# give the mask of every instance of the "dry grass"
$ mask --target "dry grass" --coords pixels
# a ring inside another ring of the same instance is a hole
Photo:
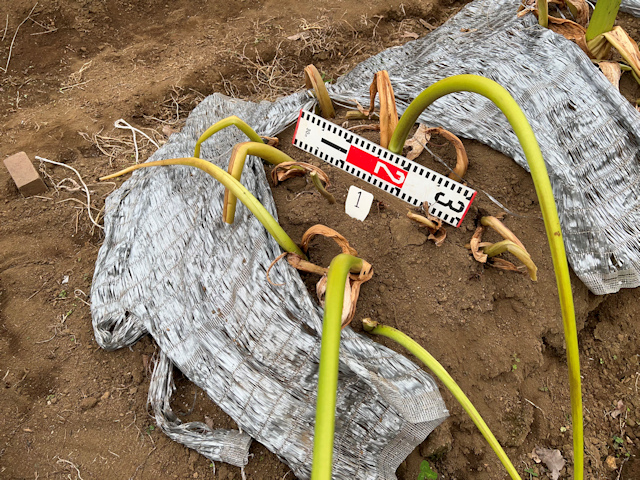
[[[255,54],[254,60],[246,55],[247,44],[243,49],[242,53],[235,53],[236,59],[244,65],[249,75],[249,81],[256,96],[260,99],[273,100],[278,97],[291,93],[299,89],[302,84],[301,76],[301,72],[295,73],[296,66],[287,67],[283,60],[285,56],[281,47],[282,41],[276,46],[273,58],[269,61],[264,60],[256,48],[254,48]]]
[[[178,129],[183,126],[189,113],[205,98],[205,95],[191,88],[186,88],[178,86],[172,86],[168,94],[160,105],[158,113],[153,116],[148,115],[144,115],[144,119],[155,121],[164,125],[168,125]]]
[[[119,163],[130,164],[136,157],[136,149],[142,158],[147,158],[158,148],[148,139],[143,136],[137,137],[135,145],[131,133],[126,133],[121,130],[114,128],[113,133],[107,134],[102,134],[102,130],[92,134],[85,132],[78,132],[85,140],[95,146],[109,160],[109,164],[112,168],[114,163]],[[148,128],[143,128],[158,145],[165,143],[165,137],[154,129]],[[150,117],[156,120],[163,121],[154,117]]]
[[[333,24],[327,16],[322,16],[316,22],[310,23],[305,19],[301,19],[299,27],[300,33],[287,38],[290,40],[298,40],[300,43],[297,53],[298,56],[307,53],[314,55],[320,55],[325,54],[326,58],[335,58],[338,54],[342,39],[334,23]]]
[[[76,87],[80,87],[90,82],[90,80],[83,81],[84,72],[90,68],[92,64],[92,60],[83,64],[83,66],[78,70],[80,71],[70,74],[68,78],[61,86],[59,90],[62,93],[70,90]]]
[[[29,20],[32,14],[38,5],[37,1],[30,11],[26,18],[20,23],[16,29],[14,34],[10,45],[6,63],[4,67],[0,67],[4,74],[8,73],[9,65],[11,60],[12,54],[13,49],[18,32],[21,26]],[[6,36],[8,25],[8,15],[7,18],[4,32],[2,37],[3,41]]]

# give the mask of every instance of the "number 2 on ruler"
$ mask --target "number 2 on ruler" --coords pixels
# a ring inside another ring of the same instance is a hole
[[[389,178],[395,183],[401,185],[405,179],[404,173],[400,171],[397,171],[398,178],[395,178],[388,167],[382,162],[378,161],[375,166],[374,171],[375,174],[378,174],[381,168],[386,171]]]

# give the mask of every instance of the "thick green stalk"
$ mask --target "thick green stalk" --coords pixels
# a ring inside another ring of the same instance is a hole
[[[614,25],[620,6],[622,0],[598,0],[588,26],[586,33],[586,41],[589,41],[602,34],[611,31]]]
[[[221,183],[235,195],[258,219],[284,250],[301,256],[306,259],[305,255],[283,230],[278,223],[259,201],[237,180],[231,175],[210,162],[196,158],[190,157],[185,158],[170,159],[134,165],[114,174],[100,178],[100,180],[106,180],[120,176],[141,168],[158,166],[177,165],[190,166],[198,168],[204,171]]]
[[[252,142],[264,143],[263,139],[247,124],[238,117],[234,115],[223,119],[217,122],[206,130],[200,137],[196,143],[194,153],[194,157],[199,158],[200,156],[200,152],[201,144],[214,134],[223,129],[229,126],[234,125],[247,135]]]
[[[325,189],[317,173],[318,172],[311,172],[309,176],[311,177],[312,182],[320,194],[331,204],[335,204],[336,202],[335,197]]]
[[[494,451],[513,480],[521,480],[522,479],[497,440],[478,412],[468,398],[454,380],[439,362],[415,341],[400,331],[391,327],[381,325],[376,322],[369,319],[364,319],[363,324],[364,330],[371,333],[387,337],[399,343],[408,350],[428,367],[443,383],[458,401],[480,431],[490,446]]]
[[[483,253],[487,255],[490,258],[498,255],[507,251],[515,256],[524,263],[532,280],[537,282],[537,268],[527,251],[523,248],[515,243],[511,240],[505,240],[483,247]]]
[[[548,174],[537,140],[523,112],[507,90],[492,80],[477,75],[459,75],[444,79],[427,88],[409,105],[401,118],[390,142],[389,150],[400,155],[410,130],[424,109],[439,98],[450,93],[465,91],[473,92],[484,96],[493,102],[506,116],[520,142],[529,166],[539,200],[554,266],[562,315],[566,345],[571,397],[575,480],[582,480],[584,475],[583,430],[583,417],[579,355],[575,315],[569,271],[560,223]]]
[[[328,270],[321,347],[314,439],[313,461],[312,468],[312,480],[331,480],[333,447],[334,443],[336,398],[337,390],[341,323],[345,286],[349,272],[353,269],[360,271],[363,265],[362,259],[346,254],[339,254],[332,261]]]
[[[538,6],[538,14],[539,24],[543,27],[548,28],[548,0],[538,0],[537,4]]]
[[[232,175],[236,180],[240,181],[243,169],[248,155],[254,155],[259,157],[274,165],[285,162],[295,162],[291,157],[274,147],[261,143],[250,141],[236,144],[233,148],[228,168],[228,173]],[[226,223],[232,224],[234,220],[236,203],[237,199],[233,192],[227,187],[225,191],[223,214],[223,218]]]

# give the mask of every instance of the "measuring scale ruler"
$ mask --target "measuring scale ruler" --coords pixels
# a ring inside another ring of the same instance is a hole
[[[459,227],[477,193],[472,189],[406,158],[395,154],[366,139],[361,137],[310,112],[301,109],[293,138],[293,145],[352,175],[357,177],[394,196],[414,206],[420,206],[424,201],[428,202],[430,214],[455,227]]]

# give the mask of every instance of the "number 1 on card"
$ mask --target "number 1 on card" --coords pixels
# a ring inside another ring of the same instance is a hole
[[[372,194],[354,186],[350,186],[345,204],[345,212],[350,216],[361,221],[365,220],[369,213],[373,202],[373,194]]]

